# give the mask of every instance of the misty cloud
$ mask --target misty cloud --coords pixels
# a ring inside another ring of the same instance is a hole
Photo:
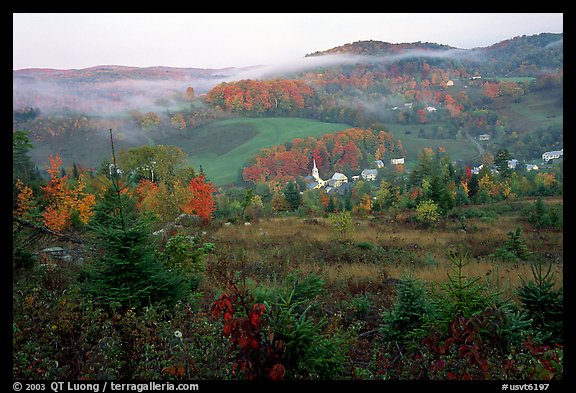
[[[548,44],[544,47],[544,49],[553,48],[563,46],[563,38],[556,41],[554,41]]]
[[[202,70],[201,75],[192,77],[172,74],[168,72],[164,79],[133,79],[128,75],[123,75],[123,79],[110,81],[106,80],[101,80],[99,76],[85,76],[82,69],[76,77],[63,78],[60,73],[55,73],[51,76],[43,75],[41,71],[34,73],[28,69],[25,75],[17,74],[13,75],[13,110],[20,110],[30,107],[39,108],[43,114],[53,114],[68,111],[94,116],[120,114],[129,110],[148,111],[158,111],[175,110],[182,107],[182,100],[188,87],[192,87],[197,95],[204,94],[219,83],[230,80],[239,79],[235,75],[243,69],[230,68],[219,70]]]
[[[279,64],[266,65],[249,70],[239,72],[229,77],[225,77],[220,81],[227,82],[240,79],[256,79],[280,77],[287,74],[302,72],[333,66],[363,64],[391,64],[398,61],[415,58],[450,59],[474,62],[486,61],[484,54],[477,50],[460,49],[455,48],[446,50],[407,50],[402,53],[390,55],[365,55],[343,54],[329,54],[325,55],[304,57],[293,61]]]

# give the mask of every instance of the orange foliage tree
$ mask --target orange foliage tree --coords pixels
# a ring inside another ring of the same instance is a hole
[[[50,166],[46,169],[50,176],[50,180],[42,189],[45,193],[48,204],[42,214],[43,219],[43,223],[46,227],[55,231],[60,231],[68,229],[72,226],[72,221],[73,213],[77,215],[79,221],[86,224],[93,215],[93,208],[95,204],[95,195],[85,192],[86,182],[82,174],[78,179],[75,186],[69,182],[67,176],[59,177],[62,160],[57,153],[55,157],[49,156]]]
[[[193,214],[197,215],[203,219],[206,224],[212,219],[213,212],[216,210],[215,202],[212,194],[216,191],[210,182],[205,180],[204,174],[195,177],[190,181],[188,189],[192,194],[190,198],[184,203],[180,205],[180,209],[186,214]]]

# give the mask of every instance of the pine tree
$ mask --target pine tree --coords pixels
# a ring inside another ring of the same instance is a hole
[[[330,194],[329,198],[328,203],[325,209],[325,212],[328,213],[334,213],[336,210],[335,202],[333,197]]]
[[[540,335],[539,339],[548,344],[563,342],[563,288],[555,289],[555,285],[551,271],[551,263],[544,274],[543,269],[541,264],[531,265],[532,272],[534,279],[527,282],[521,277],[522,286],[518,290],[518,296],[528,317],[532,320],[532,326]]]
[[[298,209],[302,202],[302,196],[296,183],[292,181],[287,184],[283,190],[284,196],[288,202],[289,206],[290,206],[290,210],[294,211],[294,210]]]
[[[176,303],[184,294],[187,288],[182,275],[167,268],[157,257],[150,241],[150,226],[137,213],[135,200],[120,190],[117,180],[113,178],[104,198],[96,206],[91,226],[97,241],[96,246],[103,247],[103,252],[81,275],[86,291],[102,304],[124,308],[139,307],[160,303],[170,306]],[[112,149],[114,157],[113,141]]]
[[[397,295],[395,304],[390,310],[383,313],[383,323],[381,332],[385,340],[392,341],[405,345],[412,339],[417,336],[416,332],[423,327],[428,316],[432,311],[432,307],[426,296],[425,290],[422,282],[418,279],[411,276],[407,276],[400,279],[397,286]]]
[[[33,188],[37,188],[42,178],[41,177],[38,169],[33,163],[28,153],[34,146],[31,143],[27,132],[23,131],[15,131],[13,134],[13,159],[12,163],[13,167],[13,181],[14,191],[16,190],[15,185],[18,179]]]

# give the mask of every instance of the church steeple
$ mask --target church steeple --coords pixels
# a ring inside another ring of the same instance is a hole
[[[325,181],[320,178],[318,169],[316,165],[315,159],[313,159],[313,164],[312,175],[317,182],[322,185],[324,185]]]

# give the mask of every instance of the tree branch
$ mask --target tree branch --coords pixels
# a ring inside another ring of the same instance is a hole
[[[32,228],[40,232],[54,236],[64,241],[67,241],[79,244],[84,244],[84,240],[77,239],[61,233],[56,232],[52,230],[41,225],[36,224],[22,219],[18,217],[13,216],[13,220],[24,226]]]

